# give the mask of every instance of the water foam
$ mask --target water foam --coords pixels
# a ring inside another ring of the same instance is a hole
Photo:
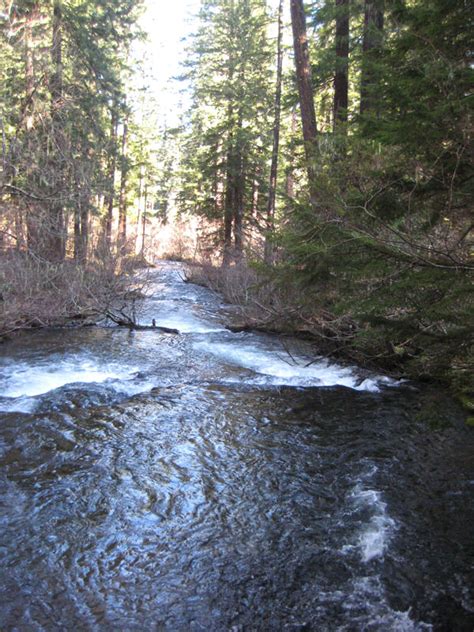
[[[214,333],[226,331],[223,327],[212,323],[191,313],[188,309],[184,309],[178,302],[170,301],[171,305],[166,305],[167,301],[163,301],[152,305],[152,307],[145,310],[141,315],[139,319],[139,324],[150,326],[155,322],[155,326],[169,328],[178,330],[181,333],[192,333],[199,334]]]
[[[79,358],[63,358],[53,361],[33,363],[23,362],[16,363],[14,367],[4,366],[0,376],[0,396],[13,399],[18,398],[33,397],[47,393],[67,384],[86,383],[93,383],[100,384],[110,380],[131,380],[139,370],[135,367],[126,367],[112,363],[105,363],[89,358]]]
[[[332,386],[339,385],[362,391],[378,392],[380,383],[387,384],[391,382],[388,378],[373,377],[362,380],[355,374],[353,369],[341,366],[323,359],[319,359],[315,362],[306,357],[295,355],[290,355],[284,351],[280,351],[269,349],[260,349],[256,346],[243,345],[240,340],[236,343],[218,343],[210,341],[204,341],[198,342],[193,345],[195,349],[214,355],[227,362],[253,371],[258,375],[251,383],[264,384],[298,386]]]
[[[433,629],[430,624],[415,621],[412,617],[411,610],[401,611],[393,609],[388,603],[383,583],[379,575],[370,577],[364,576],[353,580],[345,600],[344,609],[351,614],[352,624],[356,626],[360,625],[360,629],[373,630],[383,630],[387,632],[429,632]],[[361,604],[368,612],[357,615],[356,612],[361,612]]]
[[[357,508],[362,509],[367,509],[373,513],[368,524],[360,533],[358,544],[362,561],[366,563],[376,558],[381,558],[384,556],[392,535],[396,527],[396,523],[387,513],[387,506],[381,497],[381,493],[375,490],[369,489],[361,489],[360,485],[356,485],[351,495]]]

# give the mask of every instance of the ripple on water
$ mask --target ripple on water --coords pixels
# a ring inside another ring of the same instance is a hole
[[[0,525],[3,572],[0,581],[0,622],[4,629],[171,630],[230,630],[407,631],[435,629],[469,629],[471,601],[467,533],[473,522],[467,500],[472,497],[470,461],[459,456],[469,437],[449,427],[430,434],[417,417],[419,394],[407,389],[379,389],[383,381],[321,359],[313,363],[298,343],[287,352],[278,338],[217,332],[167,336],[148,331],[92,330],[79,332],[48,332],[13,343],[10,358],[3,359],[0,378],[9,394],[1,403],[39,404],[24,415],[4,411],[0,425]],[[162,302],[176,301],[182,284],[174,267],[167,278]],[[182,315],[213,324],[192,307],[204,300],[202,287],[182,306]]]

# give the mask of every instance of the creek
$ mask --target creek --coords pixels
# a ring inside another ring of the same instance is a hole
[[[226,330],[221,298],[209,290],[182,281],[180,264],[163,263],[151,273],[152,292],[139,315],[140,322],[178,329],[178,335],[150,329],[133,331],[111,326],[31,332],[0,347],[0,561],[0,630],[183,631],[238,632],[253,631],[471,631],[474,626],[474,540],[474,431],[466,426],[456,405],[439,389],[395,381],[316,357],[306,342],[281,336]]]

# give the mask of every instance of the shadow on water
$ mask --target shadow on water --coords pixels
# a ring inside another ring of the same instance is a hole
[[[214,631],[277,630],[471,630],[474,624],[471,565],[474,555],[472,533],[474,476],[472,431],[463,426],[451,402],[440,393],[400,386],[375,392],[342,386],[311,386],[299,367],[295,372],[303,385],[274,383],[292,378],[275,359],[275,339],[256,338],[252,348],[260,351],[266,374],[248,365],[250,338],[230,338],[226,332],[187,331],[176,337],[142,331],[132,336],[118,329],[75,332],[45,332],[9,346],[2,366],[5,396],[0,417],[1,553],[2,561],[0,621],[1,630],[210,630]],[[180,320],[178,282],[167,276],[161,298],[176,324]],[[232,357],[202,351],[213,339],[223,345],[245,345],[242,364]],[[195,301],[186,302],[217,311],[217,298],[191,286]],[[202,312],[185,313],[186,323],[199,319],[198,329],[204,329]],[[325,364],[332,377],[340,370]],[[310,379],[321,380],[322,369]]]

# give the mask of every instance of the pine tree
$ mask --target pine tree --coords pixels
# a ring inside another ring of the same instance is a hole
[[[335,129],[347,122],[348,102],[348,93],[349,85],[348,81],[349,61],[349,0],[336,0],[336,19],[335,42],[336,64],[334,78],[334,89],[333,124]]]
[[[243,256],[245,228],[251,213],[255,181],[260,181],[265,171],[269,126],[268,113],[270,109],[269,71],[270,51],[266,35],[267,15],[265,2],[261,0],[217,0],[204,3],[200,14],[201,27],[194,41],[194,58],[190,68],[195,98],[186,152],[189,157],[186,162],[188,184],[181,194],[181,199],[192,200],[197,212],[221,223],[222,229],[220,244],[223,249],[223,258],[225,266]]]
[[[318,194],[315,188],[315,176],[314,163],[316,155],[316,146],[317,130],[311,72],[306,25],[305,7],[302,0],[291,0],[291,14],[296,72],[296,80],[298,88],[299,100],[307,169],[311,202],[315,206]]]
[[[140,0],[116,0],[113,4],[100,0],[52,0],[46,3],[28,0],[5,4],[5,23],[0,26],[2,36],[1,47],[8,62],[3,68],[7,84],[0,104],[4,134],[4,158],[0,184],[4,195],[14,195],[17,221],[17,244],[25,244],[23,220],[26,216],[28,251],[53,262],[60,262],[65,256],[71,218],[74,232],[73,248],[76,261],[86,261],[91,220],[101,211],[99,202],[110,189],[112,168],[107,154],[110,150],[109,132],[112,118],[123,99],[127,54],[131,41],[137,36],[136,21]]]
[[[270,171],[267,208],[267,234],[265,238],[264,259],[267,264],[271,264],[273,257],[273,245],[271,240],[275,230],[275,210],[277,179],[280,137],[281,115],[282,79],[283,65],[283,48],[282,44],[283,32],[283,0],[280,0],[278,10],[277,61],[275,99],[274,108],[273,141]]]

